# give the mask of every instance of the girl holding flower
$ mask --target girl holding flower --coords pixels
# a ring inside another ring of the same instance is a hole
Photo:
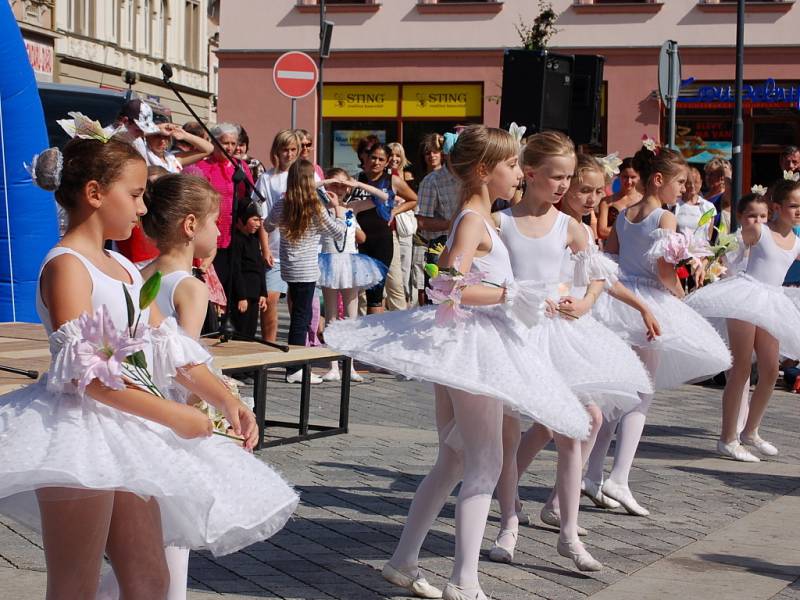
[[[778,375],[779,354],[794,360],[800,359],[800,339],[796,336],[800,327],[800,312],[782,287],[788,269],[800,255],[800,239],[793,231],[793,227],[800,224],[800,182],[785,178],[773,186],[772,199],[775,220],[764,224],[765,199],[743,198],[748,213],[761,213],[761,218],[746,218],[742,224],[741,235],[744,246],[749,250],[746,266],[736,275],[700,289],[687,298],[687,304],[709,319],[725,319],[734,364],[727,375],[723,399],[722,431],[717,447],[720,454],[738,461],[758,462],[759,458],[743,446],[755,447],[763,456],[778,455],[777,447],[759,437],[759,429]],[[757,361],[759,378],[749,404],[749,413],[740,434],[737,428],[743,395],[750,374],[753,352]]]
[[[503,465],[504,449],[502,426],[504,407],[524,413],[568,436],[585,438],[590,428],[585,410],[556,373],[526,342],[525,328],[535,324],[546,295],[514,283],[507,249],[492,225],[491,204],[496,198],[511,199],[522,175],[518,165],[519,143],[505,131],[474,125],[463,129],[449,156],[449,169],[462,181],[463,207],[454,220],[445,250],[439,261],[440,273],[431,280],[431,297],[438,305],[368,316],[358,320],[337,321],[325,333],[330,346],[361,361],[436,384],[436,415],[440,441],[437,462],[417,489],[399,544],[383,571],[383,577],[419,597],[452,600],[487,600],[478,581],[479,552],[493,493]],[[456,547],[454,570],[443,592],[434,588],[419,575],[419,554],[424,538],[457,482],[462,481],[456,507]],[[552,402],[553,396],[565,399],[557,405]]]
[[[689,249],[695,238],[678,235],[676,217],[663,208],[683,192],[687,175],[687,164],[679,153],[663,147],[652,150],[643,146],[634,157],[635,166],[641,175],[645,190],[642,200],[621,212],[605,245],[606,252],[619,254],[620,281],[648,305],[661,327],[661,336],[651,341],[637,311],[604,294],[595,305],[595,316],[634,348],[648,369],[656,390],[667,389],[724,371],[730,364],[730,355],[724,342],[708,322],[682,302],[684,292],[675,270],[676,263],[684,259],[695,259]],[[588,462],[586,479],[602,483],[604,460],[615,430],[617,435],[614,463],[610,476],[601,485],[602,494],[620,503],[631,515],[647,516],[650,512],[638,503],[629,489],[628,480],[653,395],[641,394],[641,403],[618,419],[606,421],[600,431]]]
[[[220,391],[216,378],[194,358],[182,361],[178,356],[207,354],[195,342],[179,335],[174,325],[164,324],[157,308],[150,305],[156,288],[142,295],[143,278],[128,259],[103,249],[105,240],[125,239],[146,210],[142,199],[147,179],[146,163],[132,146],[95,132],[85,138],[81,132],[60,151],[52,147],[33,159],[31,170],[35,184],[53,192],[70,217],[66,236],[46,255],[37,287],[37,311],[49,335],[52,358],[49,373],[36,384],[0,397],[0,448],[6,460],[0,474],[0,512],[42,531],[48,574],[47,598],[95,598],[104,552],[111,562],[124,598],[164,598],[170,581],[163,552],[165,542],[225,554],[268,536],[281,527],[296,506],[297,496],[276,474],[228,440],[213,436],[210,420],[195,408],[163,398],[153,385],[142,386],[142,362],[152,362],[157,380],[172,380],[221,407],[236,433],[252,443],[256,425],[253,416]],[[285,500],[279,509],[263,507],[262,500],[276,492]],[[139,307],[125,297],[140,298]],[[263,490],[252,496],[254,484]]]

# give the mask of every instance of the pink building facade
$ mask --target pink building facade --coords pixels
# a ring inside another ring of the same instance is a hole
[[[491,125],[499,124],[503,50],[522,45],[515,26],[533,23],[539,4],[530,0],[451,2],[444,0],[364,0],[347,4],[329,4],[328,19],[335,22],[331,57],[324,62],[323,127],[324,164],[348,163],[354,158],[348,146],[357,135],[372,131],[387,141],[402,141],[412,162],[416,157],[416,146],[424,131],[443,131],[459,123],[482,122]],[[658,51],[665,38],[680,43],[684,84],[678,117],[679,145],[698,162],[728,152],[731,128],[729,87],[734,83],[735,6],[724,0],[689,0],[608,2],[604,0],[554,0],[557,32],[548,45],[551,52],[571,54],[599,54],[606,58],[602,90],[602,150],[631,154],[639,146],[643,133],[656,138],[664,136],[666,116],[656,92]],[[266,160],[273,133],[290,125],[290,103],[272,84],[272,66],[279,55],[288,50],[302,50],[317,57],[319,18],[316,0],[227,0],[222,7],[219,58],[219,119],[243,122],[250,134],[254,154]],[[800,141],[800,97],[800,47],[795,36],[800,27],[800,8],[792,1],[748,2],[745,65],[747,88],[745,148],[745,171],[759,173],[773,168],[779,147]],[[316,133],[317,97],[314,93],[298,101],[297,125]],[[523,81],[523,89],[534,91]]]

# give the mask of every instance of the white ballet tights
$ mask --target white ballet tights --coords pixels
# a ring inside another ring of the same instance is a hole
[[[417,489],[401,538],[390,562],[394,567],[410,573],[416,573],[421,546],[425,537],[448,497],[460,479],[462,483],[456,506],[456,528],[455,563],[450,581],[458,586],[469,588],[478,586],[478,560],[492,496],[501,472],[503,456],[502,429],[502,401],[436,385],[436,415],[439,434],[439,451],[435,465]]]
[[[189,549],[167,545],[164,550],[170,577],[169,589],[165,600],[187,600]],[[120,590],[113,570],[109,569],[101,580],[95,600],[120,600]]]
[[[653,398],[653,394],[640,394],[641,401],[639,405],[629,412],[623,415],[617,426],[617,438],[614,462],[609,478],[619,485],[627,488],[629,476],[635,456],[643,431],[648,411]],[[637,353],[653,379],[658,364],[659,352],[655,350],[636,348]]]
[[[742,393],[737,424],[737,435],[742,433],[749,414],[750,404],[750,378],[748,378],[744,386]]]
[[[341,293],[344,308],[345,318],[350,319],[356,319],[358,316],[358,294],[359,290],[354,288],[342,289],[322,288],[323,297],[325,308],[325,313],[326,325],[338,320],[338,297]],[[338,372],[339,368],[338,361],[331,361],[330,368],[332,372]],[[354,366],[351,371],[355,372]]]

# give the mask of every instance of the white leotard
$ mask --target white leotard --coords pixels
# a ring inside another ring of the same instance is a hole
[[[800,254],[800,239],[796,235],[794,244],[790,250],[786,250],[778,246],[769,227],[762,224],[760,228],[760,234],[758,242],[750,247],[749,257],[744,273],[761,282],[776,286],[781,286],[786,276],[787,271]]]
[[[549,284],[557,284],[563,281],[562,268],[569,255],[567,244],[568,228],[571,217],[564,213],[559,212],[550,230],[542,237],[531,237],[524,234],[519,230],[509,208],[500,212],[500,237],[506,245],[510,254],[513,271],[517,280],[533,281]]]
[[[653,243],[652,232],[659,228],[660,219],[665,209],[658,208],[652,211],[648,216],[638,223],[632,223],[627,218],[627,209],[623,210],[615,221],[615,225],[619,246],[619,265],[622,277],[638,277],[650,279],[657,279],[655,268],[647,256],[648,251]]]
[[[174,271],[163,276],[156,300],[156,303],[164,318],[171,316],[177,318],[177,313],[174,301],[174,293],[178,286],[184,279],[192,277],[191,273],[184,271]]]
[[[509,252],[501,238],[490,224],[486,222],[480,214],[470,209],[465,209],[458,214],[453,223],[452,232],[456,231],[461,219],[468,213],[474,213],[480,217],[489,233],[492,240],[492,249],[484,256],[474,257],[472,262],[471,271],[479,271],[484,272],[486,281],[500,285],[515,280],[509,256]],[[453,236],[452,233],[447,242],[447,250],[451,247]]]

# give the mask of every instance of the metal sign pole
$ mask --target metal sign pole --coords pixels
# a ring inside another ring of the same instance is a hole
[[[738,0],[737,15],[736,44],[736,72],[732,154],[732,180],[731,201],[731,231],[736,231],[738,224],[736,218],[737,205],[742,193],[743,173],[743,157],[742,153],[743,137],[743,109],[742,105],[743,83],[744,41],[745,11],[745,0]]]
[[[668,50],[669,60],[669,89],[668,96],[669,102],[668,141],[668,147],[672,149],[676,148],[675,142],[676,126],[676,107],[679,90],[680,80],[680,75],[678,71],[677,57],[678,51],[678,46],[677,42],[673,42]]]
[[[291,102],[291,119],[290,121],[291,125],[290,129],[294,130],[297,128],[296,123],[297,99],[292,97]]]

